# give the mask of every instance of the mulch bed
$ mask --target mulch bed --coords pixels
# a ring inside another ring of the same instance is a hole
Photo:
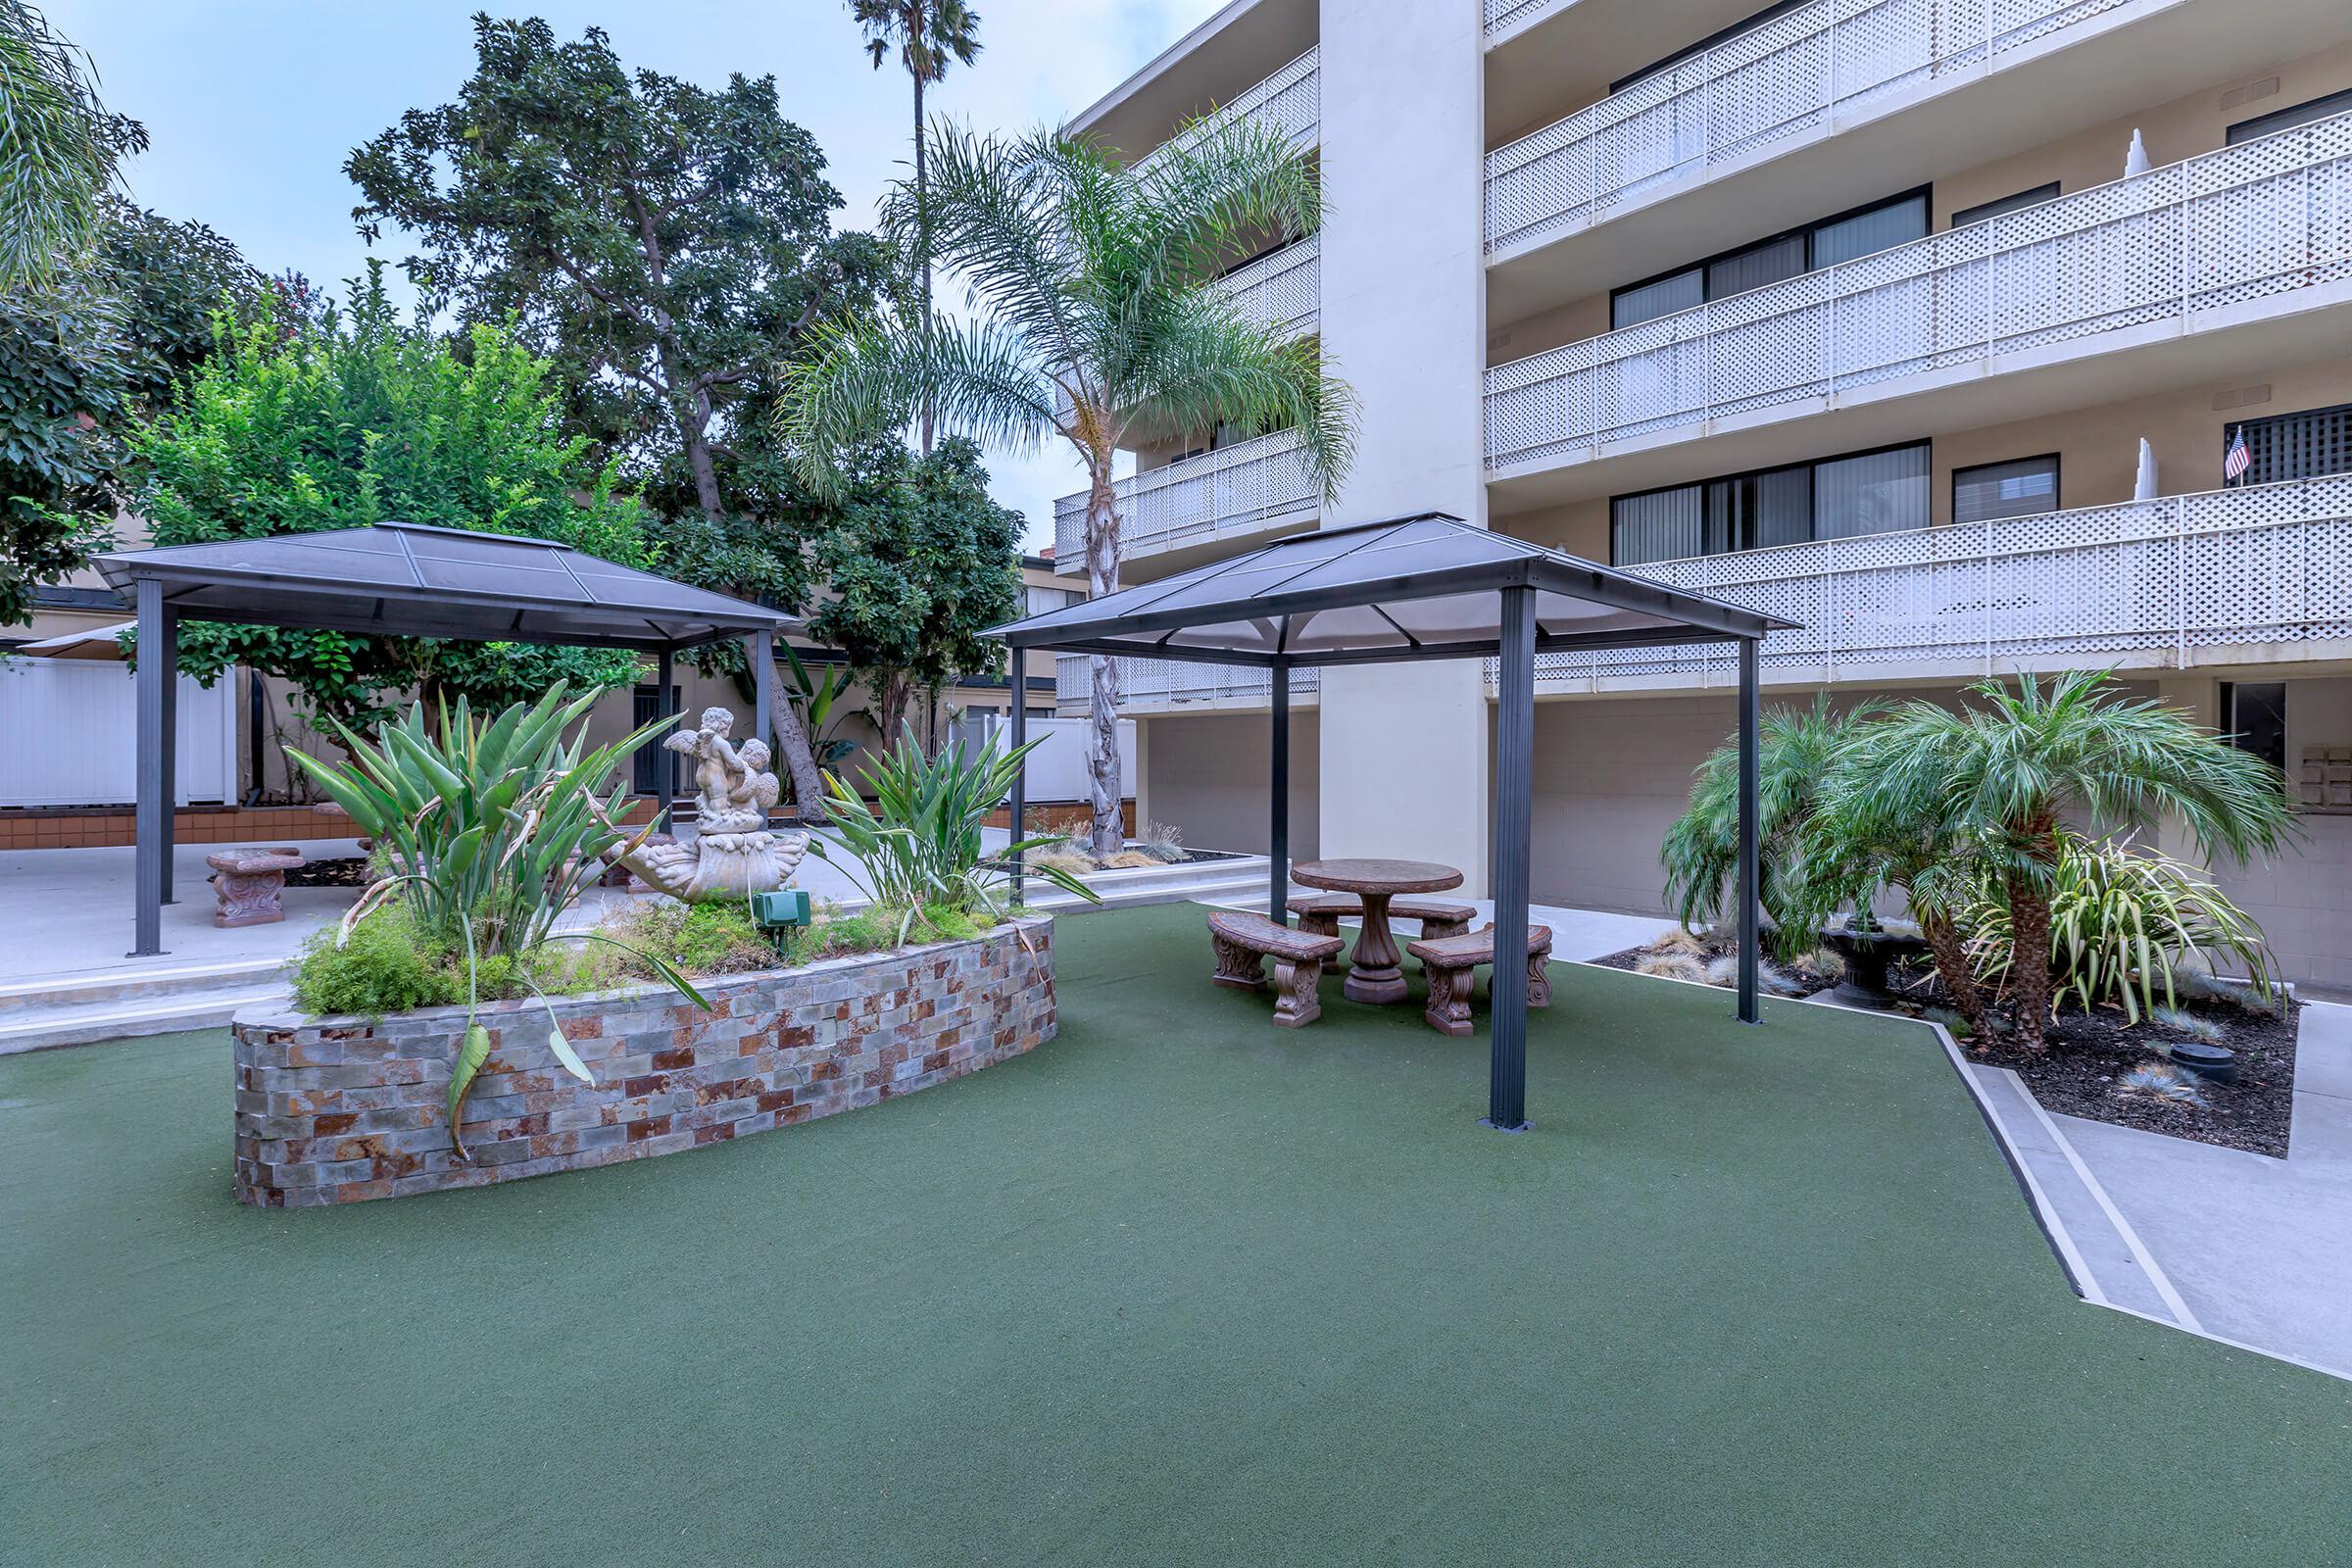
[[[285,886],[303,888],[362,888],[368,885],[368,858],[353,856],[310,860],[302,867],[286,872]]]
[[[2063,1013],[2047,1032],[2047,1048],[2035,1053],[2014,1044],[2003,1009],[1989,1006],[1987,1037],[1959,1042],[1970,1060],[2016,1070],[2038,1103],[2051,1111],[2281,1158],[2288,1152],[2299,1004],[2289,1003],[2283,1017],[2255,1013],[2229,1002],[2181,997],[2180,1011],[2215,1026],[2218,1043],[2237,1054],[2237,1081],[2226,1084],[2180,1070],[2198,1091],[2201,1103],[2182,1103],[2125,1088],[2124,1079],[2134,1069],[2163,1062],[2166,1047],[2186,1037],[2152,1020],[2128,1026],[2120,1009]],[[1891,978],[1899,1002],[1890,1010],[1909,1017],[1950,1004],[1932,966],[1921,960],[1895,964]],[[1836,980],[1782,967],[1781,972],[1800,997],[1829,989]],[[1638,947],[1592,960],[1603,966],[1634,971],[1650,953]],[[1699,962],[1732,951],[1731,944],[1710,942]]]

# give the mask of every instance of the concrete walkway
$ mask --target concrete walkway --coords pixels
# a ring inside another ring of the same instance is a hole
[[[1965,1066],[2016,1159],[2051,1238],[2087,1298],[2352,1379],[2352,1005],[2310,1002],[2301,1016],[2289,1156],[2282,1160],[2041,1109],[2013,1071],[1971,1062]]]

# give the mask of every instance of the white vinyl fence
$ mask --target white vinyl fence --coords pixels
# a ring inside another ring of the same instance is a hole
[[[130,666],[111,660],[61,660],[10,657],[0,664],[0,807],[104,806],[135,802],[136,702]],[[177,691],[176,805],[234,802],[237,791],[237,742],[232,679],[223,678],[209,690],[182,675]]]

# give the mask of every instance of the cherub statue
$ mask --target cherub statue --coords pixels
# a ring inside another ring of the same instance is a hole
[[[788,882],[808,848],[805,834],[774,835],[767,829],[768,812],[780,797],[779,780],[768,768],[771,754],[764,743],[754,737],[738,751],[729,739],[734,718],[730,710],[715,707],[704,710],[699,727],[676,731],[662,745],[695,759],[697,837],[692,844],[661,846],[617,857],[651,886],[688,902],[709,902],[776,889]]]

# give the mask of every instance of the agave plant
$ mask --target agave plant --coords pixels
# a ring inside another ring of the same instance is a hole
[[[603,858],[623,836],[610,822],[622,808],[624,786],[610,782],[637,746],[676,720],[668,715],[602,748],[580,750],[581,732],[599,692],[568,699],[561,682],[533,705],[515,704],[485,723],[463,699],[428,729],[421,701],[402,720],[377,725],[373,744],[330,718],[327,722],[351,762],[329,762],[289,748],[286,755],[369,837],[395,869],[346,911],[337,941],[397,894],[406,898],[421,926],[465,955],[468,983],[467,1029],[448,1086],[448,1111],[453,1145],[461,1158],[460,1107],[489,1054],[489,1033],[476,1019],[482,962],[493,957],[514,958],[514,972],[547,1004],[531,976],[529,959],[556,939],[605,942],[635,954],[698,1006],[706,1001],[669,963],[598,932],[555,934],[555,922],[603,870]],[[565,1069],[585,1083],[594,1079],[564,1038],[549,1004],[549,1048]]]
[[[2213,973],[2217,956],[2234,959],[2258,995],[2276,996],[2273,961],[2260,926],[2196,869],[2165,855],[2135,851],[2129,841],[2099,842],[2062,831],[2056,868],[2049,885],[2049,969],[2054,981],[2049,1006],[2053,1015],[2070,999],[2085,1010],[2106,1002],[2121,1006],[2130,1024],[2176,1007],[2175,971],[2194,963]],[[1962,915],[1972,955],[1988,983],[2006,983],[2015,957],[2011,906],[2005,881],[1989,868]]]
[[[994,857],[983,852],[984,820],[1007,795],[1023,760],[1043,740],[1001,754],[992,739],[973,757],[962,742],[930,757],[904,736],[890,753],[861,771],[862,794],[828,773],[832,826],[839,834],[847,857],[837,857],[821,836],[811,836],[810,851],[839,865],[878,906],[904,908],[898,939],[903,943],[926,906],[942,906],[1001,919],[1006,906],[1000,892],[1010,871],[1011,858],[1059,841],[1051,834],[1019,841]],[[1059,867],[1036,864],[1027,871],[1089,902],[1100,902],[1091,889]]]

